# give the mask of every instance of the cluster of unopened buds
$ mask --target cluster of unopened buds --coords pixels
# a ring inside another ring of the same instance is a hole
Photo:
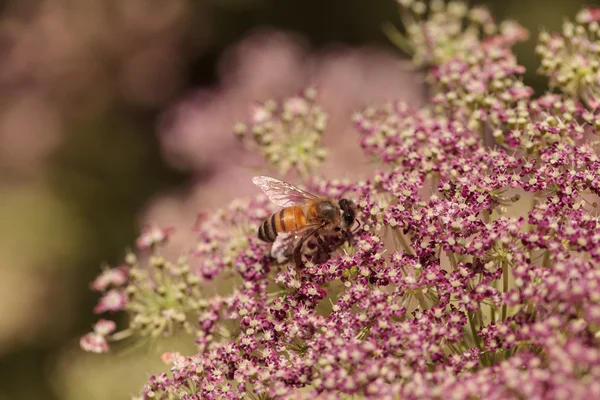
[[[281,175],[285,175],[291,170],[297,171],[301,176],[306,177],[321,165],[327,155],[327,151],[321,144],[321,138],[328,124],[328,116],[315,101],[318,94],[316,88],[306,88],[302,93],[290,97],[281,102],[270,100],[255,104],[252,108],[250,125],[240,122],[234,126],[234,131],[237,137],[249,148],[262,154],[270,167],[277,171]]]
[[[103,319],[80,341],[84,349],[103,353],[112,339],[164,336],[183,330],[195,335],[196,354],[167,353],[170,369],[150,378],[139,399],[443,399],[600,399],[600,221],[596,203],[600,190],[600,160],[595,137],[600,127],[596,33],[600,11],[587,8],[559,34],[541,34],[539,51],[543,69],[557,91],[537,97],[519,78],[523,72],[509,48],[526,34],[515,23],[496,25],[488,13],[456,2],[433,1],[429,11],[422,1],[404,0],[399,2],[407,12],[407,36],[401,39],[410,44],[418,64],[427,63],[434,93],[429,105],[417,110],[402,102],[374,105],[353,116],[363,151],[381,162],[367,181],[319,179],[315,169],[325,154],[311,150],[283,169],[305,168],[303,188],[318,196],[354,199],[361,225],[349,239],[333,234],[308,244],[302,267],[271,258],[269,245],[257,239],[257,228],[278,208],[261,194],[205,216],[195,230],[198,245],[187,257],[171,262],[161,257],[161,248],[171,232],[153,227],[138,241],[139,255],[128,254],[124,266],[104,271],[92,287],[105,293],[95,311],[126,311],[131,325],[115,334],[115,325]],[[276,115],[277,106],[266,105],[254,111],[254,140],[272,165],[280,163],[269,154],[274,145],[285,152],[286,133],[300,138],[298,117],[307,118],[311,108],[305,98],[293,97],[293,108]],[[317,117],[313,131],[318,133],[326,117]]]

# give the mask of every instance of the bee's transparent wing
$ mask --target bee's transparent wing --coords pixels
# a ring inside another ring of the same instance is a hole
[[[263,176],[257,176],[252,179],[253,183],[260,187],[261,189],[273,203],[281,207],[287,207],[304,204],[309,201],[317,199],[317,196],[314,195],[300,189],[288,183],[271,177]]]
[[[282,232],[278,234],[278,235],[272,246],[271,251],[271,257],[275,259],[280,263],[284,262],[291,255],[296,244],[302,235],[297,232]]]
[[[293,231],[279,233],[274,242],[271,249],[271,257],[282,263],[292,255],[294,249],[299,242],[313,234],[324,225],[312,224]]]

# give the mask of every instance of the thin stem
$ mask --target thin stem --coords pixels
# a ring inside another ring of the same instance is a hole
[[[409,41],[393,24],[387,22],[382,25],[382,30],[383,32],[391,42],[404,52],[409,55],[413,55],[413,49]]]
[[[505,358],[509,358],[515,355],[519,349],[519,345],[516,345],[511,351],[507,351],[504,353],[508,356]]]
[[[483,221],[487,224],[489,224],[490,220],[490,214],[488,210],[483,210],[482,213]]]
[[[531,204],[530,211],[533,211],[537,203],[537,197],[534,195],[532,198],[532,202]]]
[[[450,252],[447,252],[447,255],[450,261],[454,271],[457,269],[457,261],[455,256],[454,253]]]
[[[131,329],[125,329],[125,330],[117,332],[109,336],[108,335],[109,340],[114,341],[118,341],[126,338],[132,336],[133,332]]]
[[[435,293],[428,292],[426,298],[427,299],[435,306],[437,306],[439,303],[439,299],[436,295]]]
[[[550,251],[548,250],[546,250],[544,254],[544,256],[542,264],[544,268],[548,268],[550,267],[549,262],[550,264]]]
[[[475,315],[476,319],[476,320],[479,324],[480,327],[483,327],[484,323],[483,318],[483,313],[481,307],[476,311]]]
[[[476,332],[475,323],[472,312],[467,312],[468,319],[472,334],[474,342],[477,347],[481,348],[480,339],[477,334]]]
[[[431,178],[431,195],[436,194],[437,190],[437,187],[439,183],[440,178],[440,174],[436,172],[433,172]]]
[[[452,344],[446,344],[446,348],[448,348],[451,352],[456,354],[460,354],[460,351]]]
[[[406,241],[403,234],[398,230],[396,230],[395,233],[398,240],[405,252],[409,254],[414,255],[414,253],[411,248]]]
[[[418,291],[419,292],[415,292],[415,295],[418,300],[419,304],[422,309],[423,310],[427,310],[427,303],[425,298],[422,292]]]
[[[505,260],[502,264],[503,286],[503,292],[506,293],[508,292],[508,264]],[[507,315],[507,305],[506,303],[502,305],[502,319],[503,323],[506,319]]]

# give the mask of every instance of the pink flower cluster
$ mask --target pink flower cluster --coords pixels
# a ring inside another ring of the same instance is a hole
[[[600,220],[596,205],[600,190],[600,160],[596,153],[597,142],[588,139],[600,126],[600,112],[587,97],[583,102],[570,91],[533,98],[533,91],[518,80],[522,71],[509,51],[516,29],[498,29],[488,15],[476,10],[468,17],[481,22],[485,35],[466,38],[469,50],[446,54],[439,48],[449,44],[432,41],[418,53],[421,60],[438,61],[430,70],[434,94],[429,105],[417,110],[399,101],[366,108],[354,116],[362,151],[378,160],[380,167],[367,180],[325,180],[312,175],[304,184],[314,194],[356,199],[362,228],[349,240],[331,233],[319,247],[310,242],[304,255],[304,268],[296,269],[292,263],[279,263],[269,256],[269,246],[255,238],[260,223],[276,209],[262,196],[237,200],[224,209],[203,216],[196,227],[197,245],[188,257],[171,262],[161,257],[161,245],[171,232],[149,230],[150,239],[140,241],[142,250],[151,253],[147,263],[130,254],[125,268],[104,272],[92,286],[107,291],[96,312],[126,310],[131,320],[126,332],[134,336],[161,336],[183,329],[194,334],[197,353],[186,357],[175,352],[164,358],[172,364],[170,371],[151,377],[141,395],[141,399],[335,399],[353,396],[370,399],[419,399],[440,398],[533,399],[600,398]],[[423,33],[456,27],[452,18],[463,18],[468,10],[434,1],[433,19],[422,19]],[[114,330],[97,327],[81,341],[85,350],[107,351],[106,334]],[[417,2],[401,1],[417,15],[424,15]],[[452,31],[456,42],[462,36]],[[118,302],[116,292],[126,297]]]

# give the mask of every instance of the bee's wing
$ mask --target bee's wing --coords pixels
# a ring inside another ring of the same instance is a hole
[[[271,248],[271,257],[275,259],[279,262],[283,262],[292,254],[293,250],[299,242],[307,236],[312,234],[322,226],[318,224],[311,224],[294,231],[282,232],[278,234]]]
[[[260,187],[261,189],[273,203],[281,207],[286,207],[303,204],[311,200],[319,198],[288,183],[271,177],[263,176],[257,176],[252,179],[253,183]]]
[[[292,250],[297,242],[300,236],[295,232],[282,232],[278,234],[271,248],[271,257],[275,259],[280,263],[286,260],[292,252]]]

